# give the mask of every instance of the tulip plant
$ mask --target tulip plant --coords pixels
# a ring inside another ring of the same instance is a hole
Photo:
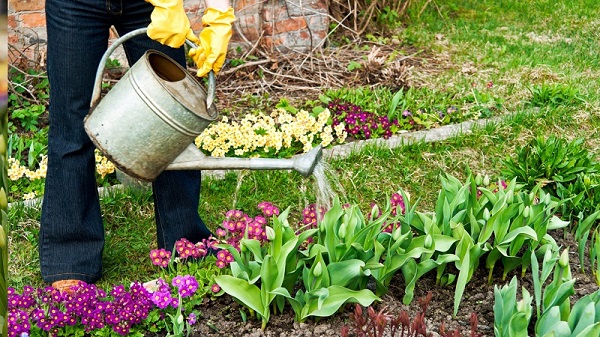
[[[531,191],[522,190],[516,181],[491,183],[488,176],[473,176],[470,171],[465,184],[450,175],[440,177],[442,185],[435,208],[435,213],[431,214],[417,212],[410,222],[412,228],[419,236],[412,239],[416,244],[420,244],[428,250],[433,243],[434,253],[428,252],[421,257],[420,271],[423,273],[437,266],[437,283],[447,284],[456,279],[454,314],[456,315],[466,285],[479,265],[481,259],[485,258],[485,265],[489,272],[488,280],[491,284],[495,264],[500,261],[503,267],[502,279],[504,280],[509,272],[520,266],[523,274],[529,266],[531,251],[540,254],[557,245],[547,231],[564,227],[569,224],[553,215],[557,203],[552,200],[549,194],[537,186]],[[407,299],[410,300],[411,284],[406,278],[418,276],[417,272],[407,273],[407,269],[416,267],[414,262],[408,262],[402,271],[407,280]],[[445,267],[452,261],[459,272],[457,277],[444,274]]]
[[[332,274],[333,284],[339,284],[338,278],[343,278],[347,286],[352,289],[361,289],[365,288],[372,271],[383,266],[380,262],[375,250],[377,239],[381,234],[391,212],[389,206],[384,214],[378,215],[378,207],[374,208],[369,219],[365,218],[357,205],[342,207],[338,198],[334,199],[332,207],[325,213],[323,218],[318,224],[318,231],[311,249],[311,253],[308,258],[315,257],[314,251],[321,251],[328,267],[332,269],[350,269],[357,271],[351,274],[345,273],[336,273]]]
[[[585,217],[582,212],[580,215],[580,219],[583,218],[576,228],[574,236],[578,243],[578,248],[579,260],[582,271],[584,271],[584,265],[583,261],[585,256],[585,248],[587,245],[588,238],[593,227],[600,219],[600,206],[598,206],[598,210],[595,212]],[[597,250],[590,249],[590,259],[593,253],[598,251]],[[594,245],[594,240],[592,240],[592,245]],[[592,259],[592,269],[594,264]]]
[[[287,219],[290,210],[289,208],[273,219],[273,227],[267,227],[267,244],[262,246],[258,240],[245,238],[240,241],[240,253],[233,246],[226,244],[216,245],[220,248],[226,249],[233,255],[234,261],[230,264],[232,275],[221,275],[215,278],[216,283],[220,286],[222,290],[236,299],[252,311],[258,314],[262,321],[261,328],[265,328],[270,318],[272,301],[276,300],[278,310],[282,312],[285,299],[276,299],[277,295],[276,290],[287,289],[283,285],[294,286],[298,277],[298,261],[295,255],[300,245],[315,233],[316,229],[309,229],[296,236]]]
[[[333,315],[340,307],[346,303],[357,303],[364,306],[369,306],[375,301],[380,299],[368,289],[354,290],[347,287],[348,280],[344,280],[344,275],[349,275],[349,280],[361,272],[365,265],[364,262],[360,263],[355,263],[356,259],[325,265],[325,261],[321,250],[316,249],[312,266],[309,268],[304,268],[302,278],[304,288],[298,290],[293,298],[287,289],[283,288],[276,289],[274,293],[281,295],[287,298],[295,314],[295,320],[298,322],[304,322],[309,316],[326,317]]]
[[[592,235],[591,243],[590,248],[590,262],[591,270],[595,280],[596,284],[600,286],[600,227],[597,227],[594,231]]]
[[[583,337],[600,335],[600,290],[581,298],[571,307],[569,297],[575,293],[574,287],[575,279],[572,279],[569,264],[568,249],[563,250],[559,257],[557,249],[545,251],[540,268],[537,257],[533,251],[531,257],[535,304],[536,308],[535,337]],[[517,284],[514,276],[509,285],[505,285],[500,290],[495,286],[494,323],[495,337],[527,337],[532,313],[532,298],[527,290],[523,288],[522,300],[517,303],[516,298]],[[550,275],[554,275],[552,280],[542,289]]]
[[[569,262],[568,249],[564,249],[559,258],[556,253],[545,252],[541,275],[538,275],[537,260],[532,256],[532,263],[534,286],[538,319],[535,325],[535,335],[542,337],[577,337],[596,336],[600,335],[600,290],[579,299],[572,308],[569,297],[575,293],[574,286],[575,281],[571,276]],[[545,287],[542,294],[541,287],[554,267],[553,280]]]
[[[494,294],[495,300],[493,309],[494,313],[494,331],[495,337],[528,337],[528,327],[532,314],[531,304],[532,298],[529,292],[523,286],[522,291],[522,300],[517,302],[516,293],[517,295],[517,282],[516,277],[513,277],[509,284],[499,288],[494,285]]]
[[[304,268],[302,278],[304,288],[297,291],[293,298],[287,289],[280,289],[278,293],[286,297],[294,310],[297,321],[302,322],[309,316],[327,316],[332,314],[347,302],[352,302],[367,305],[380,298],[365,288],[370,276],[377,270],[383,267],[379,260],[382,252],[378,247],[377,239],[381,234],[391,212],[389,203],[384,214],[378,214],[378,208],[375,207],[367,220],[357,206],[342,207],[338,198],[334,198],[332,206],[318,223],[318,231],[315,236],[315,240],[304,253]]]

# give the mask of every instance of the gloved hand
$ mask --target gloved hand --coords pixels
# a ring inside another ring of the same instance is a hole
[[[177,48],[181,47],[185,42],[186,38],[194,43],[198,44],[199,40],[195,35],[191,27],[190,23],[183,6],[183,0],[145,0],[155,6],[151,16],[151,22],[147,30],[147,34],[150,38],[170,47]]]
[[[235,19],[233,7],[224,12],[210,7],[205,10],[202,21],[204,27],[200,33],[199,38],[198,48],[191,49],[188,54],[194,61],[198,68],[197,76],[202,77],[212,70],[217,74],[224,64],[229,41],[232,35],[232,24]]]

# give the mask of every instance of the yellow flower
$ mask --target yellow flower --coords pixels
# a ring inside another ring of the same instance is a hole
[[[36,197],[36,193],[34,192],[29,192],[31,193],[27,193],[23,195],[23,199],[26,200],[31,200],[35,198]]]

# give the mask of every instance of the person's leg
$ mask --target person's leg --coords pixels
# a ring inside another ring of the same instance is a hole
[[[109,25],[105,0],[73,0],[69,1],[47,0],[45,9],[47,22],[48,48],[47,63],[50,86],[50,100],[49,111],[50,125],[48,139],[48,165],[42,209],[39,249],[42,278],[47,282],[72,279],[93,283],[101,277],[104,235],[95,176],[94,146],[84,130],[83,119],[88,112],[95,74],[102,56],[107,47]]]
[[[200,171],[193,170],[191,171],[166,171],[160,174],[156,180],[152,183],[157,231],[157,241],[160,248],[171,250],[178,239],[185,238],[193,242],[198,242],[212,235],[198,214],[198,208],[200,193],[201,175]],[[128,62],[132,65],[149,49],[157,50],[166,54],[185,68],[185,55],[184,48],[175,49],[161,44],[149,38],[145,34],[133,38],[124,43]],[[131,1],[124,5],[123,14],[115,25],[120,36],[139,28],[148,26],[150,22],[150,15],[154,6],[144,1]]]

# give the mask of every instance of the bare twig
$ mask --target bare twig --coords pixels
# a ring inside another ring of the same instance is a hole
[[[266,64],[267,63],[273,62],[272,60],[268,59],[262,59],[264,60],[260,60],[244,63],[237,66],[229,69],[225,71],[220,72],[221,75],[227,75],[235,72],[241,69],[248,67]]]

